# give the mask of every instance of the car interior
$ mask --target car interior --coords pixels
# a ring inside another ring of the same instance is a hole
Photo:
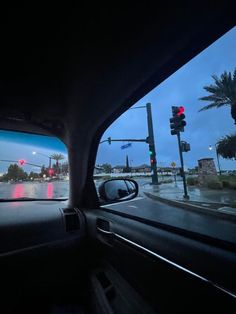
[[[0,129],[58,137],[68,150],[69,170],[69,200],[36,200],[0,201],[0,256],[1,292],[0,313],[205,313],[235,313],[236,287],[236,248],[234,244],[137,217],[101,206],[110,201],[104,184],[100,189],[100,198],[97,193],[93,179],[93,173],[99,142],[104,132],[117,118],[137,101],[235,25],[235,12],[229,2],[215,3],[208,1],[203,4],[187,2],[183,5],[178,4],[141,2],[136,4],[77,2],[64,2],[53,5],[39,3],[28,6],[19,3],[2,11],[1,28],[1,65],[0,78],[1,94]],[[130,180],[130,190],[123,189],[121,199],[113,195],[110,202],[125,201],[138,195],[138,187],[135,181]]]

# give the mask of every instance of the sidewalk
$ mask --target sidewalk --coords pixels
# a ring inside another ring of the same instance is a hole
[[[236,202],[236,191],[227,189],[221,190],[211,190],[207,188],[203,188],[188,186],[188,190],[189,200],[183,199],[183,187],[182,182],[177,182],[176,187],[174,183],[162,184],[158,186],[153,186],[149,184],[142,187],[143,192],[149,197],[167,203],[178,206],[188,205],[184,207],[186,207],[189,209],[198,209],[203,210],[210,209],[211,213],[213,210],[219,212],[219,211],[227,214],[231,214],[236,215],[236,208],[229,207],[231,202]]]

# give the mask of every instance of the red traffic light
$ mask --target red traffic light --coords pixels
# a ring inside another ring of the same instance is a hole
[[[21,160],[18,160],[18,164],[21,166],[22,166],[27,162],[23,159],[19,159]]]
[[[53,176],[54,174],[54,170],[51,168],[48,169],[49,176]]]
[[[185,110],[186,109],[182,106],[178,107],[177,117],[178,116],[179,116],[183,114]]]

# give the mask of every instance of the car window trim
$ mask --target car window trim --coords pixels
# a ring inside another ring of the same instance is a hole
[[[155,221],[145,218],[128,214],[126,213],[116,211],[105,207],[101,207],[98,209],[119,216],[129,219],[131,219],[145,224],[151,226],[167,231],[195,240],[196,240],[205,244],[207,244],[220,248],[225,249],[229,251],[236,252],[236,244],[231,242],[226,241],[218,238],[211,237],[211,236],[199,233],[185,229]]]

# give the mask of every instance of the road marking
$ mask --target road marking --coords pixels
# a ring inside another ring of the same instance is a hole
[[[135,208],[139,208],[137,206],[133,205],[129,205],[128,207]]]
[[[144,197],[136,197],[136,198],[131,200],[118,202],[116,203],[104,205],[103,205],[99,207],[104,207],[117,205],[121,205],[122,204],[131,202],[139,200],[144,199]]]

